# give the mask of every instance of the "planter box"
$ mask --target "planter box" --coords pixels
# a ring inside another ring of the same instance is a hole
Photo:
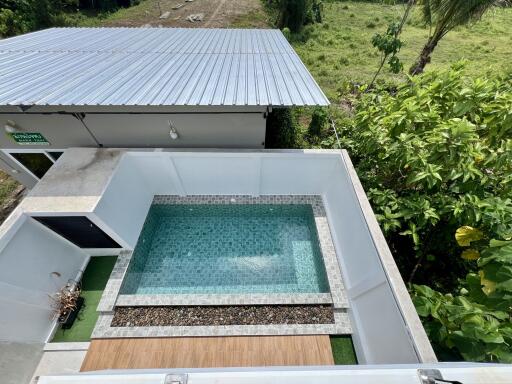
[[[64,329],[70,329],[72,326],[80,310],[84,304],[85,300],[82,296],[77,299],[76,308],[72,311],[70,312],[66,315],[60,316],[57,321],[61,324],[61,328]]]

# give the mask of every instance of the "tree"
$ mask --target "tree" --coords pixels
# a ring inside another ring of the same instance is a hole
[[[299,32],[302,28],[305,22],[307,13],[306,0],[279,0],[278,5],[279,14],[279,18],[277,24],[278,28],[282,29],[286,27],[290,29],[294,33]]]
[[[382,69],[387,61],[392,72],[397,73],[402,70],[402,64],[396,55],[399,51],[402,45],[402,43],[399,37],[412,9],[416,2],[416,0],[408,0],[403,14],[401,20],[397,23],[393,22],[389,24],[385,34],[375,34],[372,39],[372,45],[381,52],[381,58],[379,66],[373,78],[368,87],[368,90],[372,89],[375,82]]]
[[[426,65],[430,62],[432,53],[441,39],[455,27],[479,20],[486,11],[493,6],[501,2],[497,0],[421,0],[423,18],[433,31],[430,35],[418,58],[416,63],[410,68],[410,75],[416,75],[423,72]]]

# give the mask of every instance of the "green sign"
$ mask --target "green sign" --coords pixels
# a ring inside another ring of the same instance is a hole
[[[17,143],[21,145],[48,145],[50,144],[42,134],[38,133],[17,132],[15,133],[10,133],[10,135],[14,140]]]

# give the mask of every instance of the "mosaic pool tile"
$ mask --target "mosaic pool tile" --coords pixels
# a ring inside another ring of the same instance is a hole
[[[136,247],[121,290],[122,294],[219,294],[242,293],[320,293],[329,292],[329,286],[323,261],[313,211],[310,204],[174,204],[164,201],[159,201],[151,207]]]

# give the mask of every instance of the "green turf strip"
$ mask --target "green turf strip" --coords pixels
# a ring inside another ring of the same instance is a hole
[[[71,328],[66,330],[58,329],[52,341],[53,342],[78,342],[89,341],[98,317],[98,313],[96,309],[111,272],[116,261],[117,256],[102,256],[100,257],[92,257],[85,270],[82,279],[82,292],[81,296],[85,299],[84,305],[81,309],[76,320]]]
[[[335,364],[338,365],[354,365],[358,364],[357,360],[353,346],[352,340],[350,336],[331,336],[330,340]]]

